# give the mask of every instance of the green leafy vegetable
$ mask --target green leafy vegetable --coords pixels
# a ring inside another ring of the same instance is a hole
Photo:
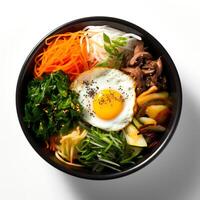
[[[119,49],[127,44],[127,38],[125,37],[118,37],[114,40],[111,40],[108,35],[107,36],[104,32],[103,36],[104,44],[104,48],[109,55],[107,59],[104,61],[96,65],[99,66],[108,66],[116,68],[120,68],[122,64],[124,54],[123,56],[123,54]]]
[[[110,40],[109,36],[104,33],[103,36],[104,42],[111,44],[111,40]]]
[[[127,144],[126,140],[122,132],[107,132],[97,128],[93,127],[92,127],[88,129],[87,130],[87,134],[86,138],[82,140],[80,144],[77,146],[78,154],[78,158],[79,162],[93,169],[93,171],[99,172],[103,170],[105,169],[103,168],[108,168],[112,169],[116,171],[120,171],[122,165],[127,164],[134,163],[133,159],[139,155],[142,150],[142,148],[136,147],[131,146]]]
[[[48,139],[52,135],[60,134],[65,133],[74,126],[77,121],[80,117],[81,111],[81,107],[78,101],[77,94],[69,89],[69,82],[68,77],[61,72],[57,72],[45,76],[41,79],[35,79],[30,82],[28,86],[28,92],[25,104],[25,113],[24,120],[27,124],[30,129],[35,133],[37,137],[43,140]]]

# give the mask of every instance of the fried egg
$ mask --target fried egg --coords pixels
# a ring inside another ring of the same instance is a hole
[[[134,114],[133,110],[135,103],[135,83],[133,79],[119,70],[115,69],[100,67],[96,67],[83,73],[78,76],[71,85],[71,89],[79,94],[79,101],[83,108],[83,120],[94,126],[102,129],[108,131],[117,131],[122,129],[130,123],[132,119]]]

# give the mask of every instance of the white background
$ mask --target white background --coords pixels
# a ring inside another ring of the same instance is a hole
[[[200,194],[200,94],[199,89],[200,83],[200,6],[197,1],[178,1],[132,0],[105,0],[87,0],[80,1],[74,0],[50,0],[46,1],[38,0],[29,1],[25,0],[0,0],[0,123],[0,199],[5,200],[10,199],[31,200],[40,199],[53,200],[57,199],[62,200],[66,199],[71,200],[153,200],[200,200]],[[111,16],[124,19],[134,23],[145,29],[158,39],[168,51],[176,65],[181,78],[183,90],[183,106],[181,119],[176,132],[170,143],[157,159],[146,167],[136,173],[123,178],[107,181],[90,181],[77,178],[64,174],[51,166],[39,157],[29,144],[22,132],[17,118],[15,106],[15,90],[19,72],[26,57],[37,42],[51,30],[64,23],[77,18],[98,15]]]

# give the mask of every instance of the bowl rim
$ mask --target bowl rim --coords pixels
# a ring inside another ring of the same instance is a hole
[[[56,168],[66,173],[76,177],[93,180],[105,180],[119,178],[133,173],[148,165],[150,163],[160,154],[167,145],[173,136],[178,124],[180,118],[182,107],[182,90],[181,83],[177,69],[175,65],[170,56],[166,50],[160,43],[157,39],[156,39],[149,33],[145,30],[138,26],[132,23],[122,19],[118,18],[103,16],[92,16],[90,17],[86,17],[73,20],[69,22],[63,24],[59,26],[50,32],[45,36],[34,46],[32,50],[28,55],[20,71],[17,82],[16,91],[16,108],[18,119],[20,123],[22,129],[25,136],[35,151],[45,160],[50,164]],[[56,163],[50,159],[41,152],[41,148],[37,147],[33,144],[32,136],[26,131],[21,112],[21,109],[19,105],[20,100],[19,95],[20,97],[20,90],[22,85],[22,81],[25,75],[26,67],[30,57],[36,52],[38,48],[43,42],[46,38],[62,29],[67,26],[83,22],[88,22],[90,21],[106,21],[121,24],[136,30],[144,35],[149,38],[152,42],[156,44],[158,48],[165,52],[166,56],[172,67],[174,71],[174,75],[176,80],[176,87],[178,88],[177,93],[178,98],[177,101],[177,105],[175,115],[169,131],[167,135],[158,148],[153,151],[150,156],[149,156],[144,160],[140,163],[126,170],[110,174],[85,174],[78,172],[80,171],[69,170]]]

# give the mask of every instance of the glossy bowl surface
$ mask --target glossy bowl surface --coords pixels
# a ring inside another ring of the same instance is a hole
[[[182,104],[182,94],[181,85],[178,73],[176,68],[172,60],[167,52],[161,44],[151,35],[148,32],[136,25],[126,21],[120,19],[108,17],[88,17],[75,20],[67,23],[57,28],[46,36],[36,45],[28,56],[23,66],[19,75],[16,91],[16,105],[18,117],[23,131],[25,135],[29,142],[39,155],[49,163],[58,169],[66,173],[79,177],[89,179],[101,180],[110,179],[121,177],[135,172],[148,164],[159,155],[162,150],[166,147],[174,133],[178,123],[180,117]],[[41,52],[45,45],[44,40],[51,35],[72,31],[70,32],[77,31],[89,25],[107,25],[125,32],[131,32],[141,37],[151,53],[156,57],[162,56],[162,60],[164,65],[164,72],[168,80],[169,91],[173,99],[174,103],[172,114],[169,124],[165,133],[162,138],[160,146],[150,152],[146,155],[135,165],[124,170],[120,172],[116,172],[106,171],[105,173],[97,174],[82,168],[80,169],[72,168],[63,164],[59,161],[50,153],[41,148],[40,144],[38,142],[32,135],[30,131],[24,123],[23,121],[24,111],[24,104],[25,98],[27,91],[27,85],[29,81],[33,78],[33,74],[34,58]]]

